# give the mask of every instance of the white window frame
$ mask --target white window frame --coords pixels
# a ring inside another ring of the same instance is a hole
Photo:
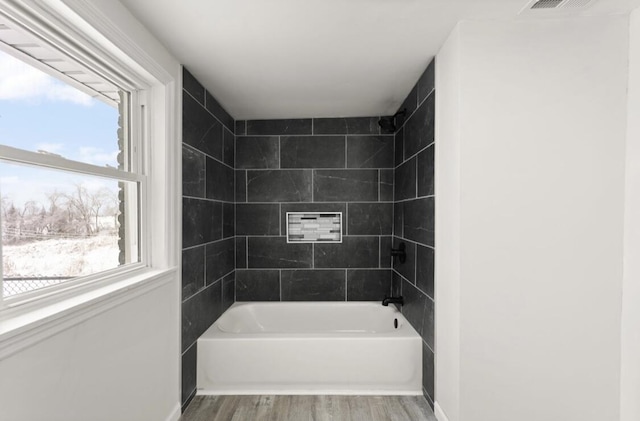
[[[176,281],[180,247],[179,238],[180,207],[179,200],[180,143],[178,139],[179,109],[178,82],[173,74],[145,53],[92,5],[82,0],[51,1],[47,0],[0,0],[0,9],[15,20],[36,33],[42,38],[132,94],[131,109],[132,135],[145,153],[133,154],[138,170],[130,173],[67,160],[61,157],[40,154],[0,145],[0,154],[15,161],[92,175],[100,175],[139,183],[139,215],[140,263],[131,263],[118,268],[79,278],[8,300],[0,300],[0,358],[67,327],[71,323],[75,324],[110,307],[171,281]]]

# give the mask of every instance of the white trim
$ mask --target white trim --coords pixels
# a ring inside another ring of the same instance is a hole
[[[59,2],[44,2],[37,0],[23,0],[19,2],[0,0],[5,16],[16,25],[12,29],[24,28],[43,42],[53,47],[76,62],[90,73],[95,74],[124,89],[131,90],[143,84],[144,79],[137,76],[138,69],[131,71],[123,70],[131,68],[128,62],[123,62],[122,57],[115,57],[112,50],[106,49],[103,42],[99,43],[94,37],[89,37],[86,32],[91,32],[88,24],[79,20],[78,16]],[[118,66],[110,65],[117,62]]]
[[[41,71],[63,81],[79,90],[96,99],[102,101],[111,106],[117,107],[117,102],[103,94],[103,93],[90,88],[86,85],[69,76],[66,74],[56,70],[53,70],[51,66],[42,61],[38,60],[22,51],[12,47],[6,44],[0,40],[0,50],[13,57],[24,62]]]
[[[0,314],[0,321],[13,317],[18,317],[22,314],[34,311],[35,308],[48,305],[53,302],[67,299],[75,295],[79,295],[91,289],[99,288],[109,283],[119,282],[127,277],[133,277],[144,273],[148,270],[144,264],[137,262],[85,276],[79,276],[54,285],[39,289],[4,298],[5,307],[5,311]]]
[[[3,160],[13,162],[58,170],[69,171],[83,174],[110,178],[123,181],[136,182],[143,182],[147,179],[144,175],[127,172],[110,167],[102,167],[77,161],[70,160],[58,155],[33,152],[3,145],[0,145],[0,156]]]
[[[107,285],[99,289],[95,289],[63,301],[59,301],[20,316],[0,321],[0,360],[16,353],[30,346],[97,315],[157,288],[175,279],[177,269],[160,271],[149,271],[145,274]]]
[[[0,314],[3,314],[6,304],[2,298],[2,296],[4,293],[4,284],[3,286],[4,278],[3,269],[4,265],[0,265]],[[3,254],[2,241],[0,241],[0,259],[2,258]],[[0,192],[1,194],[1,189]],[[0,237],[1,239],[1,234]]]
[[[80,17],[90,25],[95,39],[104,44],[105,42],[118,47],[119,51],[118,57],[119,61],[126,61],[130,65],[135,65],[138,71],[148,72],[155,78],[165,85],[175,81],[173,76],[161,65],[142,48],[121,30],[112,20],[107,18],[101,10],[95,5],[85,0],[61,0],[65,5],[73,10],[73,13]]]
[[[146,196],[148,208],[154,212],[148,212],[147,219],[148,226],[153,228],[147,231],[147,245],[150,249],[149,264],[154,267],[172,267],[180,263],[181,231],[181,189],[179,176],[181,155],[181,142],[175,131],[179,123],[176,117],[178,103],[174,97],[176,82],[166,85],[151,87],[149,102],[154,106],[161,106],[165,111],[164,115],[150,111],[147,130],[149,139],[157,145],[148,151],[149,157],[148,177],[156,182],[149,183]],[[152,233],[154,237],[152,242],[150,238]]]
[[[179,403],[176,403],[173,410],[170,414],[166,419],[166,421],[179,421],[181,416],[181,407]]]
[[[133,200],[138,200],[138,206],[136,218],[125,218],[125,236],[127,245],[136,245],[125,250],[126,256],[125,260],[129,261],[135,258],[150,265],[150,245],[152,228],[148,216],[152,212],[148,195],[150,187],[148,182],[140,185],[137,197],[130,191],[125,190],[125,206]],[[149,124],[148,96],[146,91],[139,91],[132,95],[129,114],[131,118],[129,125],[129,133],[132,140],[129,164],[133,172],[149,175],[147,170],[150,166],[148,160],[151,143],[147,129]],[[131,234],[135,234],[138,238],[132,239]],[[136,253],[135,257],[131,253]]]
[[[449,420],[445,413],[442,409],[437,401],[434,404],[434,412],[436,417],[438,421],[449,421]]]

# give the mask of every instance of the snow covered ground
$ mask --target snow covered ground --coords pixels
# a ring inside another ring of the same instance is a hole
[[[11,281],[6,278],[43,278],[50,277],[54,278],[83,276],[114,268],[119,265],[118,257],[119,253],[116,235],[109,235],[105,234],[87,238],[67,239],[53,239],[38,241],[17,245],[2,245],[4,289],[4,295],[8,296],[60,282],[60,280],[38,282],[25,280]]]

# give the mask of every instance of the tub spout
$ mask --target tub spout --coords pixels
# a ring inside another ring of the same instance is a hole
[[[383,307],[384,306],[388,306],[388,304],[392,303],[399,304],[402,306],[404,303],[403,297],[401,296],[399,297],[385,297],[382,302]]]

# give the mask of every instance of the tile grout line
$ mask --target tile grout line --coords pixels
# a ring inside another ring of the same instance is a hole
[[[205,156],[205,158],[209,158],[215,161],[220,164],[224,165],[230,169],[235,169],[223,161],[199,149],[198,148],[183,141],[182,146],[192,150],[200,154]],[[205,163],[206,165],[206,161],[205,159]]]
[[[431,94],[435,92],[435,86],[430,93],[430,94],[425,97],[422,102],[419,101],[417,89],[416,90],[416,107],[414,111],[403,121],[403,123],[399,129],[401,129],[405,127],[407,123],[410,119],[418,110],[431,95]],[[418,80],[414,86],[414,88],[417,88]],[[413,87],[412,90],[413,92]]]
[[[419,180],[418,171],[418,160],[416,157],[415,161],[414,166],[415,164],[415,195],[417,198],[419,194],[418,189]]]
[[[353,172],[362,171],[392,170],[394,170],[398,167],[369,167],[363,168],[355,167],[351,168],[339,167],[296,167],[274,168],[238,168],[238,170],[243,170],[259,172],[260,171],[272,171],[276,170],[289,171],[307,171],[311,170],[334,171],[349,171]]]
[[[435,246],[433,246],[418,242],[414,240],[409,239],[399,235],[395,235],[391,236],[394,237],[398,239],[399,240],[415,244],[415,245],[424,247],[429,248],[433,250],[435,250]]]
[[[329,205],[341,205],[346,203],[355,204],[393,204],[394,200],[376,201],[371,200],[367,201],[345,201],[333,200],[331,201],[305,202],[279,201],[268,202],[262,201],[243,202],[239,202],[236,204],[245,205],[274,205],[279,203],[287,205],[306,205],[310,204]],[[188,198],[199,199],[201,198],[195,197],[190,197]],[[421,198],[432,197],[430,196],[422,196]],[[402,199],[405,200],[411,200],[409,199]],[[212,199],[208,200],[216,201]],[[230,203],[229,201],[224,203]]]
[[[378,183],[377,181],[378,189],[378,198],[377,202],[379,203],[381,200],[381,171],[382,170],[378,169]]]
[[[408,198],[399,199],[394,202],[395,203],[405,203],[411,201],[426,199],[435,199],[435,195],[427,195],[425,196],[420,196]],[[386,203],[388,202],[384,202],[382,203]]]
[[[418,247],[415,247],[414,250],[414,261],[415,263],[412,268],[413,274],[413,276],[415,280],[415,285],[417,288],[418,276],[417,268],[418,264]]]
[[[197,344],[197,338],[192,344],[188,346],[186,350],[181,353],[181,356],[184,357],[184,356],[193,346]]]
[[[346,268],[344,271],[345,287],[344,300],[347,301],[348,301],[348,279],[347,281],[348,272]]]
[[[236,236],[232,237],[231,236],[229,237],[223,238],[199,244],[186,247],[181,250],[184,251],[188,251],[196,248],[205,246],[210,245],[212,245],[223,242],[223,241],[227,241],[234,238]]]
[[[207,289],[211,287],[217,283],[222,281],[222,279],[232,273],[232,272],[236,270],[234,268],[233,270],[227,273],[210,284],[206,286],[206,276],[205,279],[205,286],[197,291],[197,292],[182,300],[182,304],[184,304],[188,301],[199,295]],[[205,263],[205,267],[206,269],[206,265]]]
[[[421,337],[422,341],[429,349],[434,355],[434,357],[436,353],[435,351],[423,337]]]
[[[197,291],[194,295],[195,295],[207,288],[207,251],[206,253],[208,245],[204,245],[202,253],[203,253],[203,285],[201,289]],[[186,300],[183,300],[183,304],[186,301]],[[188,297],[187,300],[191,298],[192,297]]]
[[[428,298],[435,304],[435,298],[428,294],[417,286],[417,282],[416,284],[413,283],[409,280],[397,270],[394,268],[390,269],[397,274],[403,280],[410,284],[415,288],[422,294],[426,296]]]
[[[385,234],[350,234],[352,235],[345,234],[341,237],[356,238],[361,238],[384,237],[393,237],[393,235],[389,233]],[[239,235],[240,237],[263,238],[279,238],[286,239],[286,235],[264,234],[251,234],[243,233]],[[336,244],[331,242],[314,242],[317,244]],[[419,243],[413,240],[407,239],[407,241],[422,245],[422,243]],[[303,242],[298,241],[290,244],[307,244]],[[183,249],[183,251],[194,248],[200,246],[200,245]],[[212,242],[202,244],[210,244],[215,243],[221,240],[217,240]],[[234,237],[229,237],[223,240],[228,240]]]
[[[397,168],[402,165],[414,158],[417,160],[418,155],[425,151],[431,147],[435,147],[436,142],[435,141],[431,141],[428,145],[423,147],[406,159],[400,164],[395,168]]]
[[[205,88],[205,98],[203,103],[202,103],[196,99],[193,95],[184,88],[183,87],[183,92],[190,96],[196,103],[202,107],[205,111],[216,119],[218,123],[220,123],[222,127],[227,129],[231,132],[231,129],[227,127],[227,125],[223,122],[212,112],[208,109],[207,110],[206,105],[203,104],[206,103],[206,94],[207,92]],[[232,133],[236,131],[234,126]],[[212,97],[213,99],[213,95],[211,95]]]
[[[344,235],[345,237],[349,237],[349,202],[345,203],[345,225],[344,230],[345,234]]]
[[[315,268],[309,267],[290,267],[286,268],[274,267],[252,268],[237,268],[236,271],[301,271],[305,270],[324,271],[339,271],[343,270],[360,271],[381,271],[394,270],[390,267],[385,267],[381,268],[372,266],[373,267],[319,267]]]
[[[348,163],[348,142],[346,134],[344,137],[344,163],[345,161],[344,167],[345,169],[349,168]]]
[[[215,199],[211,198],[194,196],[187,195],[183,195],[182,198],[192,199],[197,200],[201,200],[209,202],[224,204],[233,204],[233,202],[219,199]]]
[[[378,261],[379,259],[378,266],[380,268],[382,268],[382,236],[380,236],[379,239],[378,243],[379,243],[378,247],[379,251],[378,256]]]
[[[252,135],[242,134],[238,135],[238,137],[245,138],[267,138],[271,137],[284,136],[292,138],[301,137],[301,138],[308,137],[316,138],[319,137],[341,137],[345,136],[350,137],[368,137],[372,138],[387,137],[393,137],[395,133],[323,133],[309,134],[311,133],[303,134],[272,133],[270,134],[250,134]]]

